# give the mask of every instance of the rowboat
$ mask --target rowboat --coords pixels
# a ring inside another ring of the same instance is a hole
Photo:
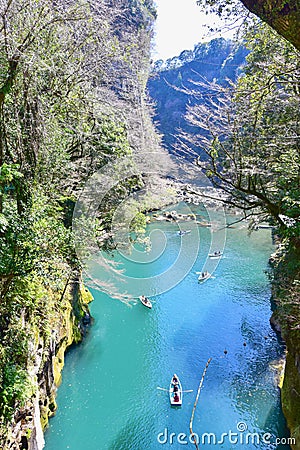
[[[143,295],[139,297],[139,299],[144,306],[150,309],[152,308],[152,304],[148,298],[145,296]]]
[[[201,272],[198,278],[198,281],[201,282],[211,277],[211,274],[210,273],[206,271],[207,272]]]
[[[171,406],[181,406],[182,404],[182,400],[183,394],[181,382],[176,374],[174,374],[171,380],[169,390],[169,397]]]
[[[217,259],[221,257],[223,254],[221,251],[216,251],[213,253],[208,255],[209,257],[213,259]]]
[[[190,230],[181,230],[176,233],[180,236],[182,236],[190,233],[192,231]]]

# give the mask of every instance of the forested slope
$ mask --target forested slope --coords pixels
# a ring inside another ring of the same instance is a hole
[[[80,340],[90,320],[87,303],[92,299],[81,282],[81,267],[74,250],[71,231],[72,210],[82,187],[90,175],[109,161],[158,146],[144,94],[149,70],[148,65],[153,22],[156,15],[152,0],[90,1],[77,2],[73,1],[23,0],[16,2],[8,0],[1,3],[0,50],[1,65],[0,72],[0,378],[0,448],[41,448],[43,442],[42,429],[55,409],[55,392],[60,379],[65,349],[71,344]],[[141,182],[136,177],[107,199],[110,209],[116,198]]]
[[[198,90],[199,96],[203,93],[202,101],[205,101],[205,93],[202,86],[199,85],[199,81],[214,82],[225,85],[230,80],[235,80],[242,70],[247,50],[241,45],[236,44],[231,41],[220,38],[206,43],[195,45],[194,50],[185,50],[180,55],[169,59],[165,62],[161,60],[155,62],[148,84],[149,93],[155,104],[156,115],[154,118],[158,123],[158,129],[163,135],[163,142],[168,149],[172,152],[174,146],[177,142],[178,131],[181,127],[186,131],[192,131],[188,123],[185,119],[187,111],[187,107],[195,104],[195,100],[194,96],[190,94],[190,90]]]

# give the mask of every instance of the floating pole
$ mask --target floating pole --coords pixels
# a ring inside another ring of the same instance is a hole
[[[207,362],[201,378],[197,393],[190,421],[190,434],[193,438],[196,449],[199,450],[198,444],[193,431],[193,422],[196,409],[199,398],[201,391],[204,379],[209,365],[212,359],[213,358],[209,358]]]

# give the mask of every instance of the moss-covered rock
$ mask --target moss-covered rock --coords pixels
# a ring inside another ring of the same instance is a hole
[[[291,433],[291,437],[295,439],[296,444],[291,447],[295,449],[300,449],[300,330],[290,332],[290,334],[286,340],[288,349],[285,374],[282,389],[282,407]]]
[[[32,326],[30,342],[30,354],[28,362],[28,372],[32,385],[36,387],[32,392],[32,397],[27,401],[25,406],[16,410],[11,424],[5,437],[0,440],[2,450],[24,449],[25,448],[39,450],[44,446],[43,431],[47,426],[50,417],[54,415],[57,407],[55,398],[58,386],[61,382],[65,356],[68,347],[81,341],[91,321],[88,305],[94,298],[83,284],[79,273],[74,273],[72,278],[68,277],[65,282],[65,287],[57,300],[57,293],[48,293],[49,304],[55,305],[53,309],[49,308],[48,312],[49,316],[47,321],[50,331],[46,333],[44,328],[39,329],[37,325]]]
[[[82,339],[91,321],[88,305],[93,299],[92,295],[84,285],[81,279],[81,275],[76,274],[71,281],[70,279],[61,299],[61,308],[59,316],[59,320],[54,331],[50,346],[48,360],[45,365],[47,371],[45,387],[43,393],[43,405],[41,408],[41,416],[43,429],[47,426],[49,418],[55,413],[56,407],[56,400],[55,402],[56,391],[61,382],[66,350],[73,344],[78,344]]]
[[[272,258],[272,264],[274,272],[273,289],[273,305],[274,311],[271,319],[271,323],[274,329],[280,333],[286,344],[287,349],[285,370],[281,393],[282,409],[287,421],[291,436],[295,440],[295,444],[291,444],[291,447],[296,450],[300,450],[300,282],[299,263],[300,261],[298,245],[291,245],[287,246],[281,246],[276,254]]]

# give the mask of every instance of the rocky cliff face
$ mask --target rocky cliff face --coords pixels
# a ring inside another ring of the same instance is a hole
[[[287,350],[284,378],[282,386],[281,395],[282,407],[291,435],[295,442],[290,445],[295,450],[300,450],[300,324],[300,310],[299,305],[300,299],[299,274],[300,248],[292,243],[289,243],[289,247],[279,246],[278,251],[272,256],[271,261],[274,273],[273,288],[273,301],[274,311],[271,319],[271,323],[275,330],[280,333],[286,344]]]
[[[283,381],[281,385],[281,401],[283,412],[287,421],[287,425],[290,431],[291,437],[293,440],[291,443],[291,448],[295,450],[300,450],[300,384],[300,332],[299,325],[295,328],[287,329],[287,318],[286,313],[282,314],[281,304],[282,298],[279,302],[271,319],[271,323],[275,330],[280,333],[286,344],[286,357]]]
[[[295,443],[290,446],[295,450],[300,450],[300,331],[298,327],[298,330],[294,330],[284,336],[287,347],[287,352],[286,365],[283,385],[282,388],[282,406],[284,414],[287,420],[287,423],[291,433],[291,437],[295,439]]]
[[[16,410],[9,431],[8,435],[3,443],[3,450],[41,450],[44,446],[43,431],[47,425],[49,419],[54,413],[56,409],[56,392],[61,380],[65,354],[68,347],[81,341],[91,321],[88,304],[92,300],[92,296],[83,285],[80,274],[73,274],[73,278],[67,281],[59,303],[60,308],[54,320],[51,335],[46,339],[39,333],[39,329],[35,329],[35,340],[31,342],[31,354],[33,358],[30,362],[28,369],[32,382],[36,387],[31,399],[20,409]]]
[[[149,93],[156,106],[156,111],[155,120],[158,120],[158,129],[163,135],[163,142],[170,151],[176,143],[176,134],[178,134],[178,129],[181,128],[185,131],[192,131],[191,127],[187,123],[184,117],[187,111],[187,107],[200,100],[195,100],[195,97],[187,92],[189,89],[194,91],[200,96],[204,91],[204,87],[199,85],[199,82],[210,82],[214,81],[219,84],[225,84],[227,79],[234,80],[241,73],[247,51],[243,46],[236,46],[233,42],[220,38],[204,44],[197,44],[193,51],[185,50],[178,56],[171,58],[166,61],[159,60],[154,64],[152,74],[148,82],[148,87]],[[205,101],[205,94],[204,94],[201,101]]]

